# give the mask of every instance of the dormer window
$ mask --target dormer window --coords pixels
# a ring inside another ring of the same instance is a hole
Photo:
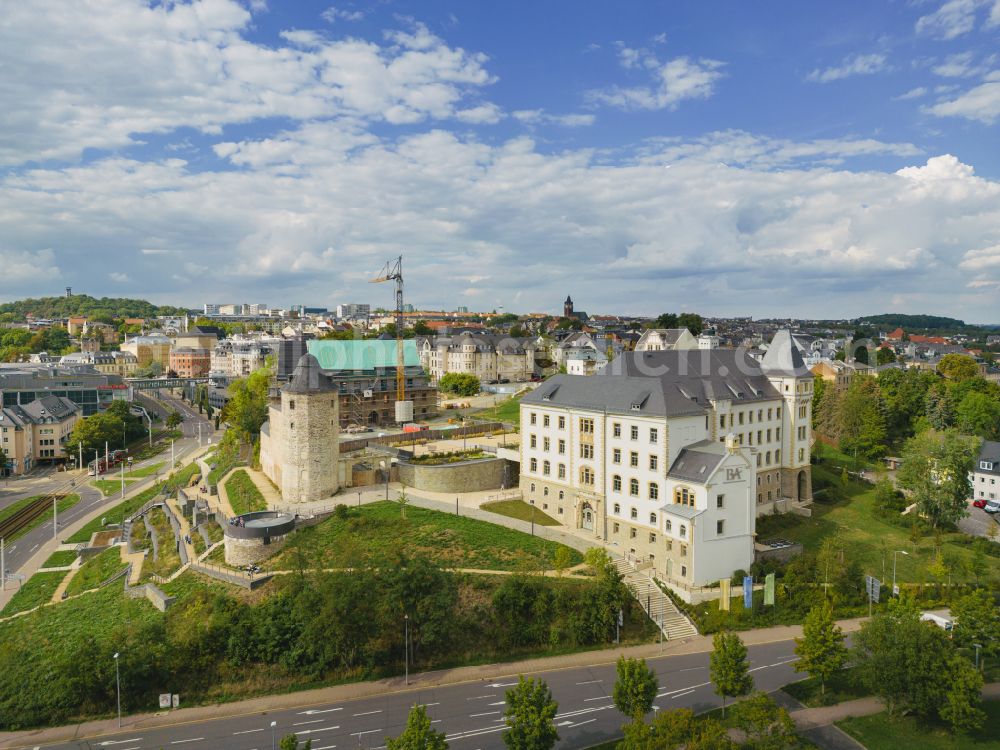
[[[994,463],[990,461],[980,461],[980,467],[982,470],[991,471],[994,469]]]

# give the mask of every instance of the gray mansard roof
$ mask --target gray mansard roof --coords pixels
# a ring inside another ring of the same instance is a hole
[[[978,457],[975,465],[974,472],[989,474],[1000,475],[1000,442],[990,441],[984,440]],[[988,470],[981,468],[980,463],[984,461],[991,462],[993,466],[993,470]]]
[[[725,444],[711,441],[700,441],[682,449],[667,473],[668,477],[702,484],[709,478],[720,463],[724,460],[726,453]]]

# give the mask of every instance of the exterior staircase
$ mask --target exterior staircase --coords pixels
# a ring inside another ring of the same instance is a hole
[[[612,559],[616,567],[622,575],[625,582],[643,609],[654,623],[660,626],[666,640],[675,640],[697,635],[698,631],[688,618],[677,609],[673,602],[657,585],[652,579],[650,570],[637,570],[629,560],[617,556]]]

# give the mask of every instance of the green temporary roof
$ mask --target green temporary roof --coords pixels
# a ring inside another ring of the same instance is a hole
[[[307,351],[318,359],[322,370],[373,370],[377,368],[391,368],[396,366],[396,341],[375,339],[359,340],[342,340],[307,340]],[[420,362],[415,340],[403,340],[404,366],[419,366]]]

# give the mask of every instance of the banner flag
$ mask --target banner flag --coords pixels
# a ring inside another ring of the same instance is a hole
[[[752,610],[753,606],[753,576],[745,576],[743,580],[744,609]]]
[[[766,606],[774,606],[775,602],[775,573],[770,573],[765,576],[764,597],[763,604]]]
[[[729,579],[724,579],[720,581],[720,592],[719,609],[722,611],[730,611],[730,583]]]

